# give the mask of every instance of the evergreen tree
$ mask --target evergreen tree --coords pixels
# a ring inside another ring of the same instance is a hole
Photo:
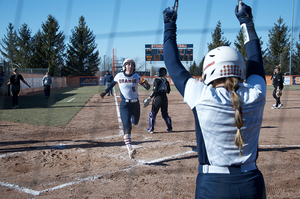
[[[215,48],[222,46],[230,46],[231,44],[232,43],[228,41],[223,35],[224,33],[221,28],[221,23],[219,20],[214,31],[214,33],[212,33],[212,43],[209,43],[208,46],[208,51],[209,51]]]
[[[237,40],[234,43],[234,44],[236,48],[236,50],[238,50],[240,52],[244,59],[246,65],[247,61],[247,55],[244,43],[244,38],[242,29],[241,28],[237,36],[236,37]],[[261,38],[260,36],[259,40],[260,38],[260,44],[262,52],[262,56],[264,57],[265,56],[266,50],[262,50],[263,42]]]
[[[197,67],[195,60],[189,69],[189,73],[193,76],[195,76],[196,69]]]
[[[190,74],[193,76],[201,76],[202,74],[202,67],[201,69],[199,64],[199,66],[197,66],[195,60],[189,70]]]
[[[299,39],[297,43],[296,41],[296,50],[292,57],[293,59],[292,58],[292,63],[291,74],[294,75],[300,75],[300,32],[298,38]]]
[[[64,51],[65,47],[64,40],[65,36],[64,36],[63,32],[58,32],[59,30],[59,24],[57,20],[51,15],[50,16],[49,14],[48,19],[45,23],[42,24],[43,33],[43,37],[45,54],[45,65],[42,66],[42,68],[48,68],[49,70],[49,74],[52,76],[59,76],[60,74],[60,70],[63,65],[64,55]]]
[[[232,43],[223,36],[224,33],[221,28],[221,23],[219,20],[214,31],[212,34],[212,42],[210,43],[208,43],[208,51],[213,50],[215,48],[222,46],[230,46],[231,44]],[[198,73],[202,74],[203,69],[203,65],[205,57],[203,57],[202,60],[199,65],[199,69]]]
[[[234,44],[236,48],[236,50],[238,50],[241,54],[243,56],[245,63],[247,59],[247,55],[244,43],[244,38],[242,29],[241,28],[237,36],[236,37],[237,40],[234,43]]]
[[[31,66],[31,68],[47,68],[46,62],[45,62],[44,58],[46,57],[45,52],[44,44],[43,39],[43,34],[39,29],[38,31],[32,38],[32,55],[30,60]]]
[[[16,62],[20,64],[18,65],[22,68],[30,68],[31,47],[31,31],[28,27],[28,25],[24,23],[21,27],[18,32],[19,32],[17,39],[16,46],[17,46],[16,55]]]
[[[200,61],[197,73],[202,76],[203,68],[203,67],[205,56],[203,56],[201,62]]]
[[[15,29],[14,31],[14,25],[13,27],[12,23],[9,23],[7,30],[7,35],[4,35],[4,38],[3,38],[1,43],[0,44],[2,48],[3,49],[0,49],[1,54],[5,60],[14,63],[16,63],[16,58],[15,54],[16,52],[16,48],[17,34]]]
[[[274,22],[274,27],[270,30],[268,35],[269,37],[268,50],[266,55],[264,59],[264,63],[265,69],[267,75],[272,75],[274,67],[278,65],[279,64],[283,65],[282,66],[281,72],[283,73],[289,71],[289,39],[288,37],[289,31],[285,23],[284,23],[282,18],[280,17],[278,21],[277,20],[277,24],[275,23]]]
[[[95,49],[97,48],[95,41],[95,37],[92,32],[88,27],[83,16],[79,17],[79,25],[72,30],[72,34],[70,40],[70,44],[68,44],[67,52],[66,65],[61,72],[65,76],[94,76],[97,71],[98,71],[98,67],[100,63],[99,51]]]

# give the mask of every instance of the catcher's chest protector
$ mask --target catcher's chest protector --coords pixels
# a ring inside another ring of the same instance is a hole
[[[161,84],[159,85],[158,92],[167,92],[167,80],[164,78],[160,78],[162,77],[158,78],[161,80]]]

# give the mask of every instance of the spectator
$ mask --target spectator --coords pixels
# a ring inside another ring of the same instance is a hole
[[[6,84],[11,86],[12,96],[13,94],[12,99],[13,109],[15,109],[19,107],[18,104],[18,95],[20,91],[20,80],[30,88],[31,87],[24,79],[22,75],[18,73],[17,68],[14,68],[13,71],[13,73],[10,78],[8,83]]]
[[[47,71],[46,74],[43,78],[42,80],[42,84],[44,88],[45,99],[46,98],[47,100],[50,96],[50,90],[52,83],[52,78]]]

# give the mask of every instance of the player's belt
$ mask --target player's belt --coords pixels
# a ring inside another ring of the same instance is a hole
[[[129,99],[125,99],[125,103],[126,102],[134,103],[138,101],[138,99],[134,99],[130,100]]]
[[[256,170],[257,169],[256,164],[254,161],[253,163],[236,166],[225,167],[209,165],[199,165],[198,168],[198,172],[201,173],[205,174],[209,173],[222,174],[237,174],[247,172],[252,170]]]

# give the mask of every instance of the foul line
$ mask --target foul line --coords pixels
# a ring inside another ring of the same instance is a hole
[[[115,88],[113,88],[114,92],[116,109],[118,119],[119,127],[119,134],[122,135],[124,134],[122,124],[120,113],[118,104],[117,97],[121,97],[120,96],[116,96]]]
[[[175,158],[189,154],[197,152],[197,150],[191,150],[193,151],[188,151],[183,153],[177,154],[170,156],[162,158],[156,159],[157,160],[148,161],[140,160],[136,160],[136,161],[146,165],[153,164],[166,161],[167,160]]]
[[[177,154],[170,156],[161,158],[154,160],[149,161],[143,160],[138,160],[134,159],[134,161],[138,162],[140,164],[132,165],[131,166],[121,169],[120,169],[114,172],[107,173],[102,175],[98,175],[81,179],[80,179],[76,181],[63,184],[47,189],[40,191],[33,190],[28,188],[22,187],[21,186],[5,182],[0,182],[0,185],[12,188],[17,190],[21,192],[23,192],[34,195],[39,195],[45,192],[48,192],[63,188],[71,185],[78,184],[85,181],[98,179],[101,177],[108,175],[113,174],[120,171],[127,171],[132,169],[137,166],[140,166],[153,164],[180,157],[180,156],[184,156],[189,154],[197,152],[197,150],[191,150],[193,151],[189,151],[182,153]],[[259,147],[300,147],[300,145],[259,145]]]
[[[77,97],[73,97],[73,98],[67,101],[68,102],[70,102],[76,98]]]
[[[300,145],[259,145],[259,147],[300,147]]]
[[[130,166],[116,171],[114,172],[107,173],[102,175],[102,174],[94,176],[81,179],[80,179],[76,181],[63,184],[47,189],[40,191],[33,190],[28,188],[22,187],[21,186],[5,182],[0,182],[0,185],[12,188],[17,190],[21,192],[23,192],[34,195],[39,195],[45,192],[48,192],[53,191],[59,189],[86,181],[98,179],[101,177],[119,172],[120,171],[127,171],[132,169],[135,167],[143,165],[147,165],[160,162],[165,161],[172,158],[182,156],[188,154],[196,152],[194,151],[190,151],[183,153],[155,160],[150,161],[136,160],[134,160],[142,164],[132,165]]]

